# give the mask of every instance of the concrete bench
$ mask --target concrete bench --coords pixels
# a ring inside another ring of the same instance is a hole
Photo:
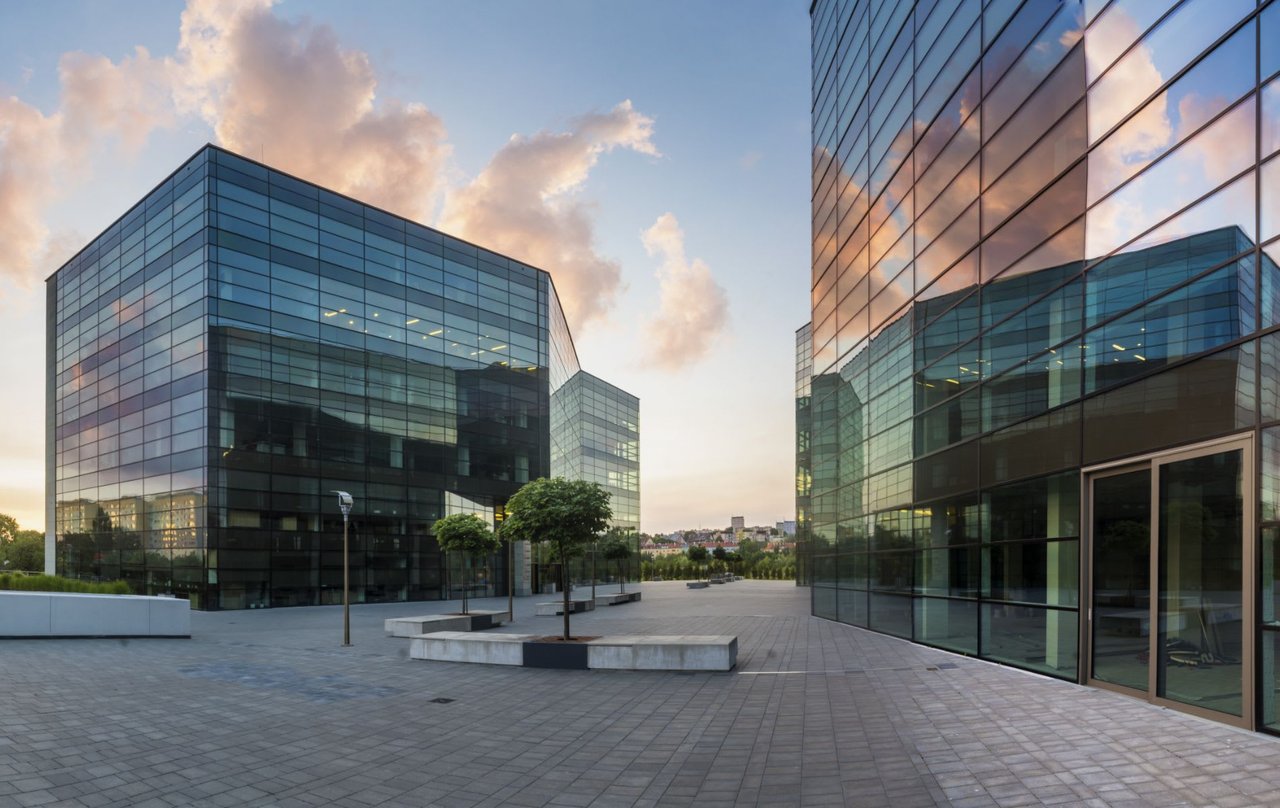
[[[537,616],[546,616],[563,615],[564,605],[562,601],[536,603],[535,612]],[[596,600],[588,599],[574,599],[570,601],[570,613],[574,614],[594,610],[596,605]]]
[[[443,614],[393,618],[384,620],[384,632],[389,636],[404,638],[437,631],[477,631],[499,626],[510,620],[507,611],[485,610],[470,610],[467,615]]]
[[[694,581],[692,582],[687,582],[686,584],[687,588],[693,589],[702,588],[707,588],[710,584],[706,581]]]
[[[410,659],[522,666],[524,661],[523,642],[535,639],[540,635],[526,634],[493,633],[479,634],[455,631],[442,631],[411,637]]]
[[[498,633],[476,634],[465,632],[435,632],[411,638],[410,659],[539,667],[622,670],[729,671],[736,665],[737,637],[732,635],[622,635],[599,638],[582,643],[545,642],[540,635]]]
[[[736,665],[737,637],[732,635],[628,635],[601,638],[588,643],[588,667],[592,669],[695,671],[729,671]]]
[[[627,593],[616,593],[605,595],[600,595],[595,598],[595,606],[608,606],[641,601],[641,591]]]

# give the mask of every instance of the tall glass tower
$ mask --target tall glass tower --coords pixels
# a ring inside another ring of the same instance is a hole
[[[1280,77],[1280,4],[1242,0],[954,0],[947,2],[816,0],[811,7],[813,72],[812,332],[809,412],[810,530],[814,614],[990,660],[1097,686],[1246,727],[1276,729],[1279,632],[1274,562],[1280,531],[1280,333]]]

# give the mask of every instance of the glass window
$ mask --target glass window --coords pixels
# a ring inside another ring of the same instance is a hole
[[[1142,453],[1157,448],[1228,433],[1252,424],[1256,396],[1253,370],[1255,345],[1247,343],[1131,383],[1085,401],[1084,448],[1086,464]]]
[[[1021,103],[1037,89],[1048,75],[1079,40],[1083,25],[1081,9],[1077,3],[1063,3],[1055,16],[1016,62],[987,95],[983,103],[983,127],[988,132],[995,132],[1006,122]],[[1047,3],[1028,3],[1026,8],[1052,6]]]
[[[1079,567],[1078,542],[1073,540],[1049,542],[1006,542],[983,547],[982,597],[994,600],[1077,607],[1079,599],[1078,571]]]
[[[915,600],[914,608],[915,640],[962,653],[977,654],[977,603],[936,598],[924,598]]]
[[[1089,91],[1089,122],[1090,142],[1096,142],[1123,118],[1145,101],[1147,97],[1194,59],[1209,45],[1255,7],[1254,0],[1219,0],[1211,3],[1194,2],[1184,3],[1165,19],[1145,38],[1122,57]]]
[[[1112,195],[1094,207],[1088,214],[1086,240],[1088,256],[1102,257],[1251,165],[1255,158],[1255,109],[1252,97],[1226,114]]]
[[[997,276],[1015,261],[1040,244],[1076,217],[1084,207],[1086,175],[1086,163],[1080,163],[1077,167],[1061,178],[988,237],[982,246],[982,261],[984,278]]]
[[[1038,193],[1053,179],[1084,154],[1086,145],[1085,134],[1085,106],[1082,102],[1072,110],[1008,171],[992,184],[982,196],[983,227],[989,232],[994,229],[1017,209]]]
[[[1088,82],[1094,81],[1134,42],[1141,37],[1152,24],[1164,14],[1173,3],[1169,0],[1113,0],[1103,13],[1091,22],[1085,40]],[[1093,0],[1085,4],[1096,6],[1107,0]],[[1087,13],[1091,19],[1096,12]]]
[[[1089,200],[1092,204],[1154,161],[1253,88],[1254,84],[1256,47],[1254,25],[1249,23],[1168,88],[1157,96],[1089,153]]]
[[[1056,609],[1022,605],[983,603],[980,610],[982,644],[981,657],[1060,677],[1074,680],[1077,675],[1078,622],[1076,610]]]

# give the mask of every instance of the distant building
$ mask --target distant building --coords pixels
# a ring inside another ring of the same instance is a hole
[[[731,529],[735,534],[745,529],[745,517],[741,516],[733,516],[731,519]]]
[[[784,535],[789,536],[796,536],[797,524],[796,520],[784,520],[776,523],[775,529]]]

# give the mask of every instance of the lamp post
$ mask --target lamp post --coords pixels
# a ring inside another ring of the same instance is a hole
[[[353,497],[346,491],[334,491],[338,496],[340,509],[343,517],[343,646],[350,646],[349,595],[349,553],[348,534],[349,514],[353,505]]]

